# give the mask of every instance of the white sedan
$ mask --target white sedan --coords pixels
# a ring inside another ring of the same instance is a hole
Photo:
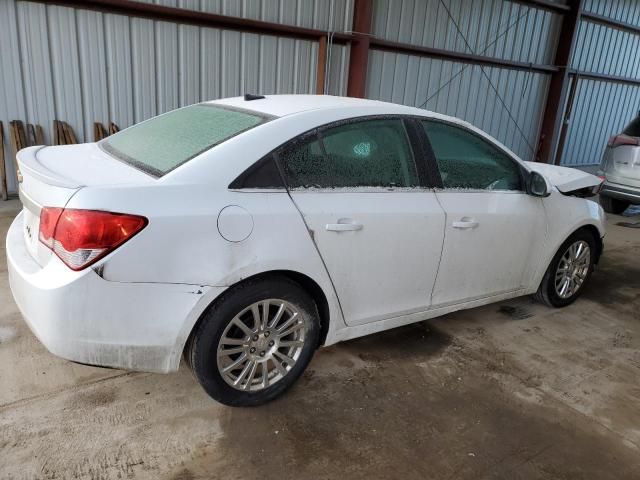
[[[243,96],[193,105],[148,120],[93,144],[25,148],[18,157],[21,174],[20,194],[24,207],[9,229],[6,248],[10,283],[16,302],[33,332],[52,353],[80,363],[157,372],[176,371],[183,356],[208,394],[227,405],[257,405],[277,397],[295,382],[309,363],[316,348],[452,312],[531,293],[555,308],[567,305],[579,296],[603,248],[604,215],[597,203],[583,197],[593,195],[601,183],[597,177],[569,169],[525,162],[496,140],[464,121],[419,109],[374,101],[326,96]]]

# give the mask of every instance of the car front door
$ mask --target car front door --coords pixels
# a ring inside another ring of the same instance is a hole
[[[542,199],[528,195],[525,191],[523,167],[503,150],[471,130],[448,123],[434,120],[419,121],[428,137],[443,186],[436,190],[436,195],[446,214],[445,235],[441,263],[432,296],[432,305],[438,307],[517,291],[529,286],[545,239],[546,223]]]
[[[348,325],[358,325],[428,309],[441,253],[445,215],[434,194],[427,184],[425,167],[416,164],[405,122],[401,119],[384,117],[348,121],[328,126],[296,140],[276,154],[284,174],[291,197],[301,213],[332,280]]]

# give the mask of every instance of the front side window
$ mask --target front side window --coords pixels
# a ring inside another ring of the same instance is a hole
[[[351,122],[325,129],[294,142],[282,150],[279,155],[287,180],[288,186],[294,188],[387,187],[414,187],[419,185],[414,161],[402,120],[397,119],[376,119]]]
[[[431,121],[421,121],[423,127],[431,144],[441,176],[444,188],[449,188],[483,190],[522,190],[522,181],[519,168],[516,162],[503,152],[480,137],[464,129],[441,122]]]
[[[155,176],[161,176],[214,146],[265,121],[264,117],[251,112],[235,110],[211,104],[199,104],[176,110],[135,125],[111,136],[101,142],[102,148],[110,154],[131,165]]]

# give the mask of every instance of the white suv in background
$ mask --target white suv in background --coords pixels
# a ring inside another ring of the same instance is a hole
[[[600,196],[600,202],[603,208],[607,213],[620,214],[632,204],[640,204],[640,114],[627,125],[621,133],[611,137],[605,150],[598,174],[605,179]]]

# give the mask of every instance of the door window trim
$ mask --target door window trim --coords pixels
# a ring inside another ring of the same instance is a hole
[[[284,187],[288,192],[293,189],[297,192],[334,192],[339,193],[344,192],[344,187],[312,187],[306,188],[290,187],[287,181],[281,158],[282,151],[289,147],[294,143],[306,141],[314,136],[318,140],[325,156],[324,146],[321,140],[323,131],[344,125],[374,120],[398,120],[402,125],[411,158],[415,167],[418,181],[418,187],[366,186],[345,187],[356,193],[374,193],[399,191],[406,192],[422,192],[435,188],[439,177],[434,175],[426,158],[426,147],[420,139],[420,133],[411,121],[418,118],[426,118],[412,115],[394,114],[378,114],[346,118],[330,122],[313,128],[298,135],[288,140],[262,157],[272,156],[280,173]],[[255,164],[263,160],[259,159],[229,184],[229,189],[238,190],[261,190],[261,188],[246,186],[239,187],[238,178],[246,177],[246,173],[249,169],[253,169]]]
[[[430,153],[426,156],[427,160],[430,164],[430,170],[432,170],[437,179],[437,185],[436,190],[442,192],[471,193],[480,193],[485,192],[508,194],[527,194],[526,184],[527,172],[526,168],[511,154],[492,141],[465,126],[458,123],[430,117],[416,117],[418,120],[419,133],[423,136],[424,142]],[[435,154],[428,135],[424,128],[419,123],[421,121],[426,121],[444,124],[464,131],[487,143],[494,148],[503,154],[516,165],[521,183],[521,190],[496,190],[444,187],[442,179]]]
[[[443,185],[434,152],[424,129],[419,122],[427,117],[410,116],[405,119],[406,127],[409,134],[412,139],[412,147],[417,154],[422,159],[419,163],[423,166],[425,178],[432,189],[442,189]]]

